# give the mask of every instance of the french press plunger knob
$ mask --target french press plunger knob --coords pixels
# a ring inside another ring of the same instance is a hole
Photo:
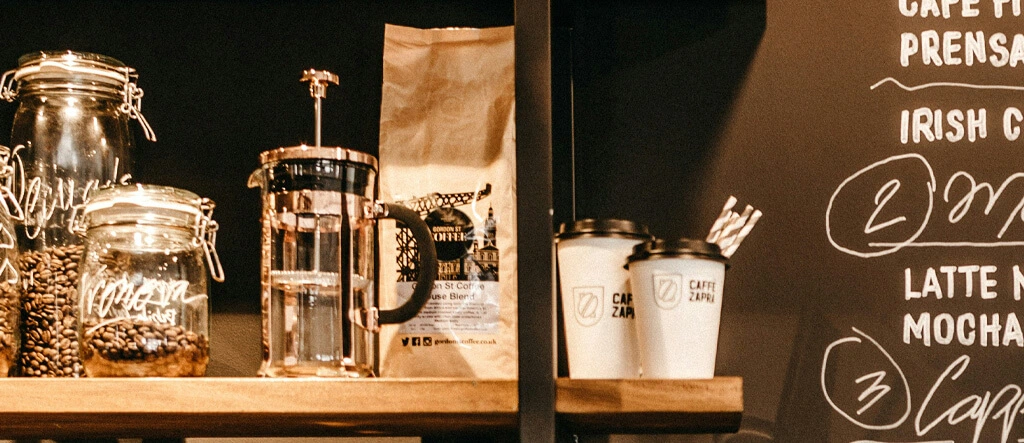
[[[304,71],[300,81],[310,83],[310,94],[315,100],[315,147],[321,147],[321,100],[326,97],[327,88],[330,84],[339,85],[339,77],[331,72],[323,70],[310,69]]]

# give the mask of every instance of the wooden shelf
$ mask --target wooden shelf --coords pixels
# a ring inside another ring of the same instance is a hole
[[[705,433],[736,432],[739,428],[743,410],[742,377],[716,377],[708,380],[591,380],[557,379],[556,409],[558,420],[573,432],[585,434],[640,433]]]
[[[156,378],[46,379],[10,378],[0,380],[0,438],[133,437],[319,436],[324,435],[427,435],[505,431],[513,431],[517,424],[517,383],[513,381],[434,379],[283,379],[244,378]]]

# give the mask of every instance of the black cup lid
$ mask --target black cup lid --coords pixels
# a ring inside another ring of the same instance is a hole
[[[646,226],[629,220],[615,219],[583,219],[572,222],[563,223],[555,237],[560,240],[583,237],[620,237],[640,239],[648,239],[652,238]]]
[[[633,252],[628,259],[628,263],[654,258],[674,257],[707,259],[727,263],[728,259],[722,255],[720,246],[701,240],[682,238],[671,240],[655,240],[642,243],[634,246]]]

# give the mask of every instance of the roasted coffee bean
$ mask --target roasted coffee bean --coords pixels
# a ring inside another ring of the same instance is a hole
[[[149,321],[126,319],[101,325],[85,323],[85,347],[81,353],[89,373],[96,376],[202,376],[209,359],[209,343],[207,337],[185,329],[181,326],[164,324]]]
[[[16,285],[3,280],[0,284],[0,377],[6,377],[14,365],[16,354],[16,350],[18,333],[17,328],[19,317],[19,293]]]
[[[19,361],[23,375],[53,377],[80,376],[79,345],[76,333],[77,321],[78,275],[75,271],[83,250],[82,246],[72,245],[50,248],[39,251],[24,252],[19,258],[19,269],[24,289],[20,305],[23,319],[21,330],[23,339]]]

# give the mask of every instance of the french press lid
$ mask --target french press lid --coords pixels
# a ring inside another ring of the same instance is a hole
[[[378,170],[378,163],[375,157],[367,153],[341,147],[327,147],[301,145],[297,146],[282,147],[262,152],[259,156],[260,163],[264,164],[287,160],[326,160],[339,161],[363,164],[368,166],[374,170]]]
[[[252,173],[249,179],[249,187],[261,187],[270,193],[300,191],[321,191],[351,193],[368,196],[376,195],[375,178],[378,166],[377,159],[370,154],[346,148],[321,146],[321,102],[326,96],[326,89],[329,84],[338,84],[338,76],[327,71],[311,69],[303,72],[302,81],[310,83],[310,94],[315,100],[315,146],[305,145],[282,147],[262,152],[259,156],[261,167]]]

